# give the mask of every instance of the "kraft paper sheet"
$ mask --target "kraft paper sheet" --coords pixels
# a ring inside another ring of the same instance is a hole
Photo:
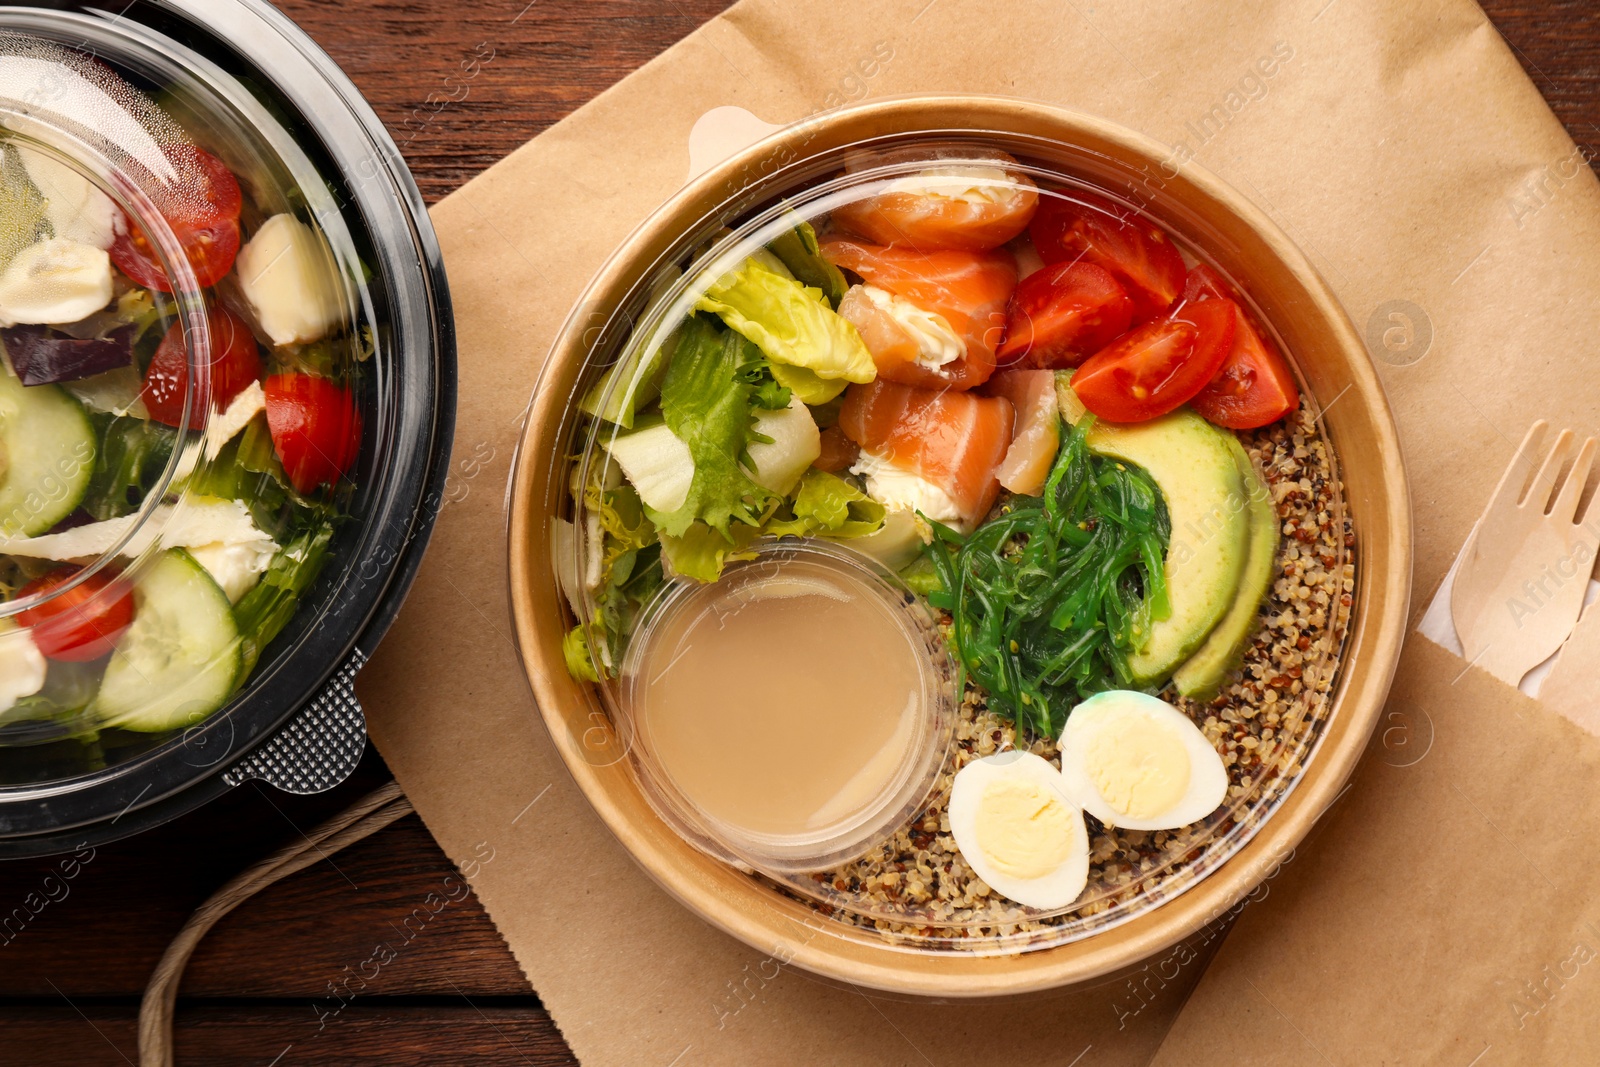
[[[685,179],[690,128],[708,109],[732,104],[778,124],[867,98],[922,90],[1020,95],[1103,115],[1150,134],[1229,181],[1269,212],[1313,259],[1368,337],[1400,424],[1417,512],[1416,624],[1530,421],[1595,429],[1600,380],[1587,366],[1600,327],[1600,192],[1588,167],[1482,12],[1469,0],[1289,0],[1244,4],[1186,2],[746,0],[441,202],[433,211],[450,273],[460,339],[461,403],[450,490],[415,592],[359,685],[376,744],[447,854],[472,864],[472,883],[563,1032],[586,1065],[892,1064],[1557,1063],[1600,1043],[1600,899],[1585,891],[1600,826],[1600,741],[1426,640],[1411,637],[1393,702],[1352,785],[1292,861],[1256,893],[1225,943],[1214,932],[1125,982],[1045,1000],[946,1006],[901,1002],[825,985],[700,923],[647,880],[590,811],[547,742],[512,646],[506,586],[504,491],[525,405],[553,335],[601,259]]]

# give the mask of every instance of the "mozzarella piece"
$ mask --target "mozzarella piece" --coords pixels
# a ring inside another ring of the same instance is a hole
[[[21,250],[0,275],[0,326],[23,324],[61,324],[75,322],[105,307],[112,298],[112,270],[108,252],[92,245],[57,237],[38,242]]]
[[[1062,789],[1060,773],[1049,762],[1029,752],[1010,750],[976,760],[963,767],[954,779],[948,810],[951,832],[967,864],[993,890],[1018,903],[1045,910],[1065,909],[1079,897],[1088,882],[1089,843],[1082,811]]]
[[[164,548],[179,547],[191,549],[216,543],[250,545],[270,556],[278,547],[271,537],[256,527],[248,510],[240,501],[194,496],[175,505],[165,504],[156,507],[144,522],[138,513],[88,524],[58,533],[29,538],[0,538],[0,553],[60,561],[92,559],[112,551],[119,540],[134,531],[119,551],[122,556],[135,557],[157,543]]]
[[[1069,794],[1087,811],[1108,825],[1131,830],[1175,829],[1205,819],[1224,801],[1229,784],[1226,769],[1214,747],[1187,716],[1161,699],[1131,690],[1099,693],[1077,705],[1069,715],[1060,743],[1063,781]]]
[[[960,506],[940,487],[882,457],[863,451],[849,471],[865,478],[867,494],[892,511],[898,509],[921,513],[927,518],[961,529],[963,517]]]
[[[240,288],[254,311],[258,324],[274,345],[305,344],[322,338],[347,319],[345,286],[334,268],[331,251],[317,232],[291,215],[279,214],[267,219],[238,254],[236,268]]]
[[[232,399],[224,411],[212,417],[208,422],[205,433],[209,454],[214,455],[235,436],[259,413],[266,409],[263,387],[259,381],[253,381]]]
[[[119,212],[114,202],[88,179],[67,165],[45,154],[19,145],[19,151],[29,178],[45,197],[45,213],[56,236],[106,250],[114,243]]]
[[[36,694],[43,688],[47,671],[46,659],[38,648],[30,631],[18,628],[14,622],[0,620],[0,713],[7,711],[23,698]]]
[[[894,180],[887,187],[888,192],[963,200],[975,204],[1009,204],[1019,193],[1015,182],[1004,168],[990,165],[967,165],[934,166],[915,174]]]
[[[271,539],[264,537],[260,539],[233,543],[221,541],[186,548],[190,556],[206,570],[223,590],[230,602],[235,603],[255,585],[270,563],[277,547]]]
[[[925,310],[904,298],[872,285],[865,284],[858,287],[877,309],[892,318],[916,341],[919,350],[914,362],[927,369],[936,371],[961,358],[966,352],[965,342],[942,315]]]

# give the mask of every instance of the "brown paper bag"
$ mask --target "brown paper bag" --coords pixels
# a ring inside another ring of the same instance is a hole
[[[552,335],[602,258],[684,179],[689,128],[710,107],[735,104],[778,123],[872,96],[930,90],[1016,94],[1095,112],[1145,131],[1239,186],[1296,238],[1338,289],[1359,327],[1371,322],[1402,430],[1418,508],[1418,591],[1432,591],[1530,419],[1577,420],[1597,409],[1596,385],[1566,356],[1598,333],[1584,287],[1595,272],[1600,201],[1586,167],[1572,172],[1573,147],[1476,6],[1465,0],[1389,5],[1377,0],[1301,0],[1243,6],[1135,0],[1113,7],[1035,2],[784,3],[746,0],[441,203],[434,212],[451,277],[461,346],[461,405],[452,479],[430,553],[405,612],[360,682],[375,741],[443,848],[458,859],[577,1054],[588,1063],[1147,1063],[1217,941],[1180,947],[1131,980],[1054,1000],[942,1007],[882,1000],[823,985],[704,926],[646,881],[589,810],[550,748],[519,671],[506,602],[503,489],[526,400]],[[1363,1063],[1388,1039],[1362,1019],[1386,1014],[1423,1028],[1422,1001],[1388,979],[1385,954],[1325,952],[1309,962],[1296,939],[1334,947],[1382,932],[1360,908],[1394,888],[1372,876],[1357,884],[1347,869],[1394,871],[1420,909],[1403,917],[1408,950],[1434,963],[1439,984],[1517,937],[1490,927],[1483,907],[1470,930],[1456,930],[1448,915],[1534,871],[1507,860],[1505,839],[1412,791],[1441,767],[1562,885],[1555,850],[1575,859],[1596,819],[1578,787],[1595,742],[1485,678],[1449,686],[1460,664],[1431,646],[1407,656],[1406,692],[1425,696],[1444,747],[1407,773],[1378,763],[1364,771],[1348,807],[1384,824],[1384,852],[1341,810],[1245,914],[1242,946],[1214,981],[1226,1006],[1241,1003],[1229,981],[1263,958],[1277,961],[1274,1004],[1289,1012],[1347,986],[1338,1034],[1319,1032],[1328,1054]],[[1238,1054],[1227,1034],[1241,1019],[1211,1010],[1210,980],[1181,1027],[1188,1043]],[[1450,813],[1463,859],[1451,866],[1420,867],[1403,843],[1436,835],[1440,812]],[[1577,929],[1553,894],[1527,920],[1553,945]],[[1584,995],[1579,977],[1527,1026],[1558,1027]],[[1531,802],[1503,811],[1516,786],[1551,801],[1547,820]],[[1302,887],[1337,878],[1340,894],[1321,898]],[[1498,726],[1521,747],[1487,744]],[[1543,180],[1541,199],[1529,202],[1523,183]],[[1543,751],[1551,774],[1529,765]]]
[[[1450,685],[1461,661],[1426,641],[1413,641],[1387,714],[1349,788],[1260,903],[1247,908],[1165,1043],[1157,1065],[1322,1063],[1447,1064],[1591,1064],[1600,1040],[1600,901],[1594,897],[1590,836],[1600,824],[1600,748],[1587,733],[1475,668]]]

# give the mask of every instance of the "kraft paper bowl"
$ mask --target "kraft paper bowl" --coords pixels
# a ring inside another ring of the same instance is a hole
[[[1105,980],[1178,943],[1224,915],[1283,863],[1334,799],[1358,761],[1384,703],[1401,648],[1411,577],[1411,526],[1405,475],[1391,415],[1369,356],[1331,290],[1282,230],[1242,194],[1140,134],[1094,117],[1020,100],[961,96],[896,98],[836,111],[785,128],[697,176],[632,233],[601,269],[553,345],[523,436],[512,484],[509,542],[513,611],[520,649],[541,715],[571,774],[601,817],[644,869],[695,914],[755,948],[830,979],[893,993],[952,998],[1005,996]],[[888,147],[921,137],[972,138],[1140,202],[1231,275],[1248,281],[1251,295],[1292,355],[1335,451],[1357,540],[1357,581],[1345,648],[1329,714],[1315,752],[1290,793],[1243,847],[1186,891],[1122,923],[1075,942],[1004,955],[906,949],[875,933],[824,920],[817,910],[694,848],[661,821],[626,764],[626,754],[593,687],[572,680],[565,667],[561,641],[571,621],[552,566],[555,524],[567,494],[572,422],[588,353],[628,326],[626,311],[690,241],[839,169],[846,148]]]

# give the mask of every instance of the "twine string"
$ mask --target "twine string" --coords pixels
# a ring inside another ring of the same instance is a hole
[[[201,940],[223,917],[267,887],[388,826],[414,810],[396,782],[386,784],[293,842],[235,876],[198,907],[163,953],[143,994],[139,1018],[140,1067],[174,1067],[173,1022],[178,987],[188,962]]]

